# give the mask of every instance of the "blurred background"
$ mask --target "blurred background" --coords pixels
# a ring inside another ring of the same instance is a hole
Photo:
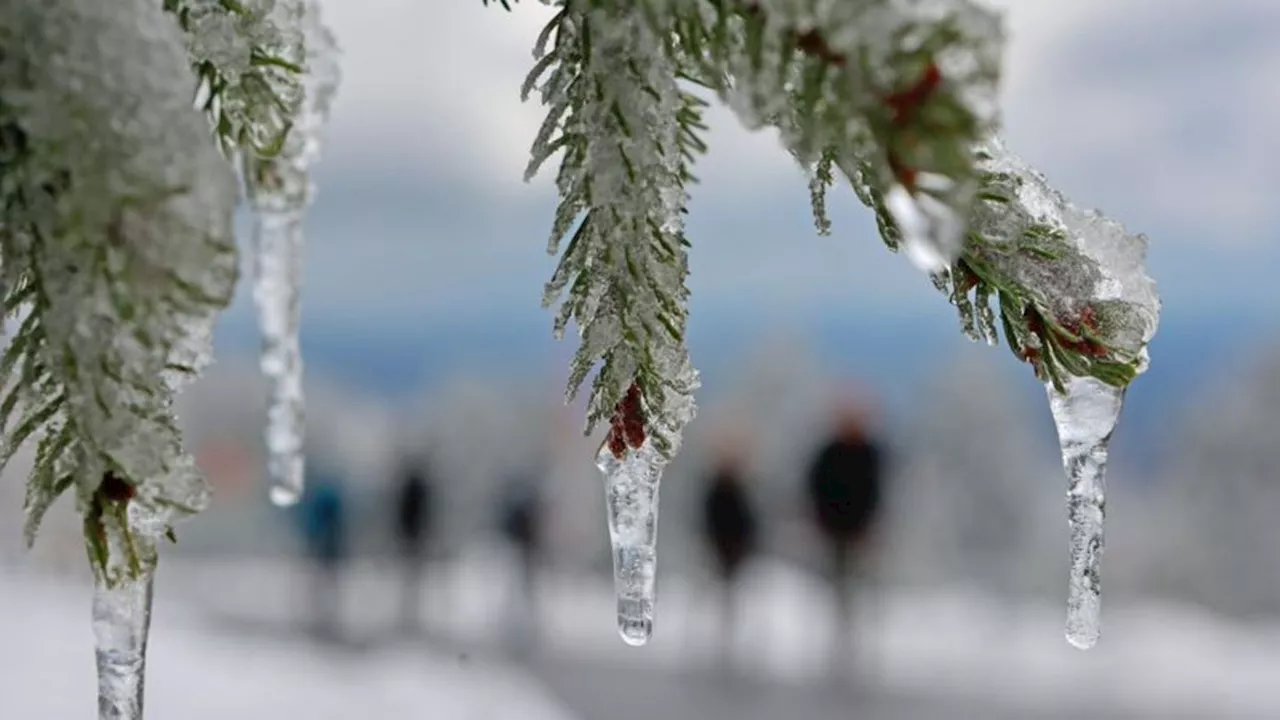
[[[1275,292],[1280,96],[1266,88],[1280,69],[1280,5],[1270,0],[1002,2],[1009,34],[1003,95],[1007,141],[1079,205],[1097,207],[1151,238],[1149,265],[1165,303],[1150,370],[1132,388],[1112,450],[1102,643],[1085,654],[1062,640],[1067,564],[1064,482],[1043,390],[1009,352],[964,341],[952,308],[905,259],[884,251],[870,216],[847,190],[832,195],[833,236],[814,234],[804,179],[768,133],[749,134],[718,109],[691,208],[691,353],[703,376],[699,414],[663,484],[656,633],[648,647],[627,649],[615,633],[602,486],[592,458],[601,437],[582,437],[582,409],[561,402],[572,341],[555,342],[538,299],[556,261],[543,253],[554,204],[553,172],[524,185],[520,178],[542,110],[517,95],[548,7],[525,1],[510,14],[473,0],[327,0],[328,19],[344,47],[344,78],[325,148],[308,247],[302,340],[307,365],[309,496],[288,512],[266,503],[261,435],[265,415],[248,281],[217,332],[218,362],[182,401],[189,442],[216,489],[213,508],[181,527],[161,566],[147,694],[153,718],[535,718],[587,720],[765,718],[1280,718],[1280,482],[1280,294]],[[21,550],[18,511],[28,461],[13,464],[0,490],[0,717],[91,718],[94,684],[84,552],[69,502],[58,507],[33,551]],[[830,489],[831,466],[842,468],[854,488]],[[844,519],[814,511],[822,503],[841,506]]]

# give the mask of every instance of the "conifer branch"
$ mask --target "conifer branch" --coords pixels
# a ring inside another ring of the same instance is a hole
[[[1050,187],[1044,177],[1010,154],[998,140],[991,140],[977,149],[982,165],[982,182],[964,250],[939,285],[957,307],[967,336],[997,343],[996,314],[990,307],[991,297],[997,300],[1005,341],[1017,358],[1031,364],[1038,378],[1062,391],[1067,376],[1092,377],[1115,387],[1126,387],[1147,365],[1147,344],[1155,330],[1160,301],[1141,267],[1145,258],[1145,238],[1128,235],[1120,224],[1096,212],[1078,209]]]
[[[675,68],[664,52],[662,40],[639,11],[608,2],[566,2],[538,41],[539,49],[550,43],[548,54],[538,60],[525,84],[525,94],[537,86],[549,113],[535,141],[526,177],[531,177],[554,152],[565,153],[557,179],[560,197],[548,249],[556,254],[564,237],[569,239],[555,273],[545,288],[544,304],[549,306],[563,296],[554,327],[560,337],[571,320],[577,324],[582,343],[571,365],[568,396],[571,400],[597,364],[588,410],[587,430],[622,411],[624,396],[630,397],[629,418],[642,417],[642,431],[629,434],[632,448],[649,438],[666,457],[676,452],[682,427],[692,415],[697,377],[690,365],[684,339],[687,316],[687,246],[682,227],[692,158],[703,149],[701,111],[706,103],[678,87]]]
[[[26,4],[0,20],[0,262],[5,316],[22,318],[0,359],[0,429],[6,434],[0,468],[25,441],[39,437],[26,495],[26,540],[32,542],[45,512],[61,494],[75,487],[93,569],[109,584],[138,573],[154,559],[154,543],[178,517],[200,509],[207,492],[192,460],[185,455],[171,405],[187,373],[204,362],[214,314],[229,302],[238,267],[230,229],[235,190],[230,170],[207,140],[207,125],[190,107],[185,53],[173,22],[147,0],[122,0],[126,8],[60,2]]]

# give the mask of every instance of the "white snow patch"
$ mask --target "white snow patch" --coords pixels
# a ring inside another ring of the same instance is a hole
[[[329,719],[435,717],[457,720],[565,720],[571,717],[533,681],[505,669],[405,647],[361,653],[322,653],[303,641],[224,633],[215,626],[201,623],[193,608],[167,601],[163,580],[158,589],[148,666],[146,706],[149,717],[189,720],[276,720],[280,718]],[[88,588],[0,572],[0,643],[7,649],[0,658],[0,717],[70,720],[93,717],[96,700]],[[239,593],[242,604],[255,605],[256,593]],[[273,588],[267,587],[263,595],[270,605]],[[278,586],[288,574],[272,576]]]

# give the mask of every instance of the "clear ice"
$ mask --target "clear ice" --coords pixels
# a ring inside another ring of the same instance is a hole
[[[901,235],[900,246],[910,261],[921,270],[931,274],[938,274],[946,271],[962,250],[965,224],[955,210],[926,192],[918,190],[914,194],[901,184],[895,184],[884,194],[884,205],[893,218]],[[936,180],[949,183],[947,179],[938,176]],[[923,181],[926,174],[920,173],[918,180]]]
[[[139,578],[122,580],[114,587],[110,587],[100,578],[95,581],[92,604],[93,626],[96,643],[96,663],[98,678],[99,720],[142,720],[143,709],[146,651],[150,626],[154,571],[153,564]]]
[[[1071,558],[1066,635],[1068,642],[1081,649],[1088,649],[1097,642],[1100,632],[1100,564],[1104,549],[1105,477],[1109,443],[1119,420],[1125,390],[1092,378],[1070,378],[1065,383],[1065,393],[1059,393],[1050,383],[1046,387],[1062,451],[1063,465],[1068,479],[1067,496]]]
[[[656,551],[659,487],[665,461],[650,442],[645,442],[637,449],[628,448],[620,460],[605,443],[599,452],[596,464],[604,475],[609,533],[612,547],[618,630],[624,642],[633,646],[643,645],[650,639],[653,630],[656,581]]]
[[[300,292],[304,211],[297,209],[279,211],[258,209],[254,218],[255,285],[254,294],[263,340],[261,367],[268,383],[268,413],[266,435],[271,501],[278,506],[289,506],[299,501],[303,488],[304,401],[302,387],[302,361],[298,334],[300,322]]]
[[[278,158],[250,161],[248,175],[254,214],[254,297],[263,339],[261,367],[268,384],[268,412],[266,436],[271,501],[278,506],[289,506],[300,500],[304,482],[304,424],[303,367],[299,339],[305,213],[315,193],[309,173],[319,154],[319,134],[324,124],[339,80],[334,39],[320,22],[318,4],[308,3],[302,18],[307,50],[307,72],[303,104]]]

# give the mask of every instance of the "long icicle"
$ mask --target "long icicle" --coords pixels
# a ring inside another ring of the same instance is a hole
[[[275,210],[257,206],[254,213],[253,250],[255,258],[254,294],[263,340],[261,367],[268,384],[268,413],[266,435],[271,501],[280,507],[297,503],[303,490],[304,401],[302,387],[302,363],[299,340],[301,267],[304,238],[302,226],[304,211],[300,209]]]
[[[320,22],[318,4],[308,2],[302,17],[306,36],[308,74],[305,83],[306,98],[283,149],[277,158],[249,160],[247,176],[254,213],[254,294],[263,340],[261,366],[268,385],[268,412],[266,436],[271,501],[279,507],[297,503],[304,489],[304,425],[303,366],[299,340],[300,320],[300,296],[305,213],[315,194],[309,173],[319,154],[319,133],[325,122],[339,79],[336,58],[336,42]]]
[[[148,563],[137,576],[123,579],[111,587],[101,576],[95,580],[92,605],[93,627],[96,644],[96,662],[98,681],[99,720],[141,720],[143,716],[146,653],[150,626],[155,565]]]
[[[1067,496],[1071,558],[1066,635],[1068,642],[1080,649],[1090,649],[1100,637],[1100,606],[1101,596],[1100,565],[1104,549],[1105,477],[1109,444],[1120,417],[1125,391],[1095,379],[1073,377],[1065,382],[1065,393],[1058,393],[1050,383],[1047,390],[1061,448],[1064,468],[1068,479]]]

